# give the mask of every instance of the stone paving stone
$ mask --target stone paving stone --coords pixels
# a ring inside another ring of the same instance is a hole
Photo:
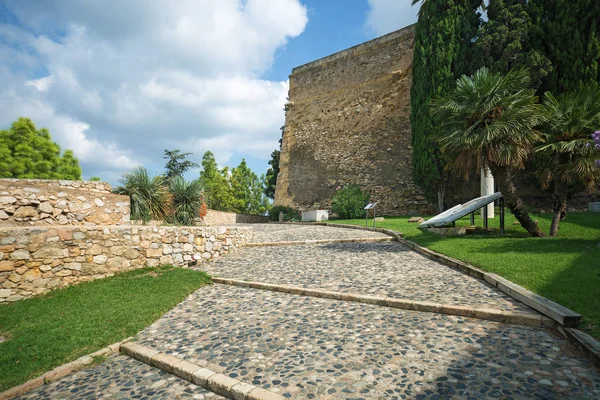
[[[200,289],[137,336],[142,344],[220,372],[232,378],[255,385],[293,399],[486,399],[491,398],[514,399],[585,399],[600,398],[600,373],[561,337],[551,331],[446,315],[399,310],[375,306],[219,285]]]
[[[307,226],[291,224],[290,225],[282,224],[247,224],[255,230],[250,243],[268,243],[282,241],[300,241],[311,240],[334,239],[356,239],[388,237],[390,236],[381,233],[354,229],[337,228],[314,225]]]
[[[33,400],[54,399],[160,399],[169,400],[173,399],[216,400],[226,399],[193,384],[138,361],[122,355],[110,357],[102,364],[74,373],[54,382],[36,389],[22,396],[15,397],[14,399],[29,399]]]
[[[242,280],[250,280],[278,284],[286,284],[341,292],[356,293],[456,305],[533,313],[537,312],[493,287],[484,281],[459,272],[422,256],[396,241],[382,243],[352,243],[249,248],[210,263],[206,263],[198,266],[213,276]]]

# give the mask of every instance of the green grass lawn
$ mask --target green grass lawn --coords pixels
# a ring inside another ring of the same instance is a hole
[[[131,336],[150,324],[201,286],[210,283],[210,277],[203,272],[169,267],[135,270],[104,279],[85,283],[54,291],[44,296],[20,301],[9,305],[0,306],[0,335],[9,339],[0,344],[0,392],[37,376],[59,365],[73,360]]]
[[[600,213],[568,213],[566,220],[561,222],[559,235],[554,238],[531,238],[520,225],[513,225],[515,218],[507,211],[506,218],[506,235],[496,233],[471,235],[460,237],[444,237],[418,229],[417,224],[408,223],[408,217],[388,217],[376,226],[402,232],[405,238],[440,253],[453,257],[504,277],[556,302],[582,314],[584,318],[582,328],[600,339]],[[538,220],[543,231],[548,232],[552,214],[537,214],[533,217]],[[364,220],[331,221],[331,222],[364,225]],[[496,219],[490,221],[490,228],[499,228],[498,213]],[[467,217],[457,222],[459,226],[471,224]],[[477,216],[476,225],[482,227],[482,219]]]

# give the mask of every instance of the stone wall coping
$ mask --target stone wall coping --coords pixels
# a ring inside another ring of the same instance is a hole
[[[118,353],[121,345],[134,339],[130,336],[124,340],[113,344],[97,351],[57,367],[45,373],[38,377],[29,380],[22,384],[9,389],[0,393],[0,400],[8,399],[17,396],[22,395],[41,386],[57,380],[71,373],[79,371],[90,365],[94,361],[94,357],[107,356]]]
[[[406,34],[415,28],[416,24],[413,24],[371,40],[340,51],[327,56],[293,68],[292,75],[306,71],[312,68],[317,67],[344,57],[353,52],[365,50],[367,49],[395,39]]]
[[[36,179],[0,178],[0,184],[4,183],[9,184],[14,184],[38,186],[43,186],[47,188],[57,188],[69,190],[78,190],[101,193],[112,194],[111,186],[108,182],[100,181],[69,180],[58,180]],[[104,187],[100,190],[98,186]]]
[[[283,396],[275,393],[238,380],[186,361],[178,357],[161,352],[144,346],[136,342],[126,342],[120,346],[120,351],[124,354],[132,358],[158,368],[173,375],[204,388],[210,391],[231,399],[240,400],[286,400]]]

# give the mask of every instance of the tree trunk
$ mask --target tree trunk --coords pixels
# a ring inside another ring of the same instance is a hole
[[[437,189],[437,212],[438,214],[443,212],[444,211],[445,211],[444,201],[445,191],[444,189]]]
[[[505,203],[524,229],[531,235],[535,237],[542,237],[544,234],[536,223],[530,217],[521,199],[517,195],[515,186],[513,182],[511,173],[509,169],[504,167],[490,167],[492,173],[496,180],[497,185],[505,199]]]
[[[558,183],[555,183],[554,191],[553,196],[554,197],[553,208],[554,214],[551,225],[549,235],[553,237],[557,235],[559,228],[559,224],[562,219],[564,219],[562,215],[566,215],[567,201],[567,197],[563,190],[562,185]]]

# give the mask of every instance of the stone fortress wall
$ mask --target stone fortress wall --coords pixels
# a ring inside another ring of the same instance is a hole
[[[383,215],[402,215],[428,212],[432,209],[412,180],[412,151],[409,115],[414,33],[414,25],[294,69],[290,77],[290,89],[275,198],[275,204],[291,206],[304,210],[329,208],[332,197],[338,188],[347,184],[358,184],[371,195],[371,199],[378,202],[378,214]]]
[[[184,267],[218,257],[245,246],[252,236],[253,229],[248,227],[181,227],[175,226],[129,225],[129,197],[111,194],[109,183],[99,182],[26,180],[1,180],[0,182],[0,303],[10,302],[45,293],[54,288],[110,276],[116,273],[147,266],[172,265]]]

